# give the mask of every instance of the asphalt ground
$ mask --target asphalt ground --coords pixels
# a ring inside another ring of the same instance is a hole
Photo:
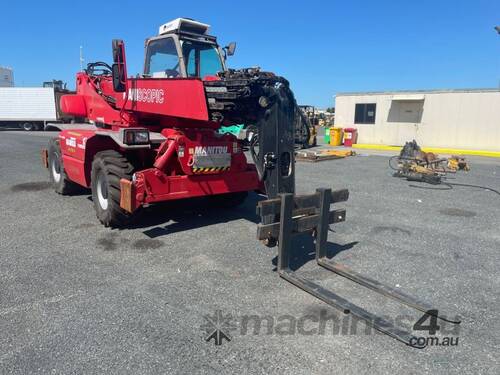
[[[457,345],[414,349],[389,337],[374,332],[278,277],[275,267],[277,249],[267,249],[256,240],[255,193],[238,209],[226,210],[210,208],[202,201],[184,202],[148,209],[131,227],[121,230],[106,229],[97,222],[89,192],[69,197],[57,195],[48,185],[48,173],[40,165],[39,150],[53,134],[1,131],[0,140],[0,373],[80,373],[137,374],[141,373],[386,374],[438,373],[499,374],[500,328],[498,317],[500,309],[500,196],[486,189],[459,187],[444,191],[410,187],[409,182],[391,177],[387,155],[366,154],[312,164],[297,162],[297,191],[307,194],[319,187],[349,188],[350,200],[338,206],[347,208],[347,222],[335,225],[329,235],[329,255],[349,267],[427,301],[449,317],[459,316],[462,322],[458,327],[440,322],[436,336],[442,341],[446,338],[458,339]],[[353,302],[410,330],[422,314],[316,266],[310,241],[298,237],[291,267]],[[472,171],[455,175],[453,182],[500,188],[500,160],[471,157]],[[219,319],[220,330],[230,338],[215,346],[215,340],[205,341],[212,331],[218,310],[224,319]],[[254,331],[256,316],[262,319],[261,329]],[[413,331],[418,336],[430,336],[427,331]]]

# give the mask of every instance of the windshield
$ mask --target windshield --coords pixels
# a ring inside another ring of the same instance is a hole
[[[182,40],[181,44],[186,66],[186,72],[188,77],[198,77],[203,78],[207,76],[214,75],[218,72],[223,70],[221,59],[216,45],[205,43],[188,40]]]
[[[165,77],[172,78],[180,76],[179,61],[176,47],[173,38],[161,38],[163,39],[154,40],[149,43],[147,50],[145,73],[154,77]]]

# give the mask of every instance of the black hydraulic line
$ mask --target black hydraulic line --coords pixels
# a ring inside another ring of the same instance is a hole
[[[446,182],[444,184],[456,186],[466,187],[470,187],[479,188],[493,192],[499,195],[500,195],[500,191],[497,190],[489,187],[478,185],[469,184],[455,183]]]
[[[448,182],[442,182],[438,184],[440,185],[444,185],[448,188],[435,188],[426,186],[422,186],[410,184],[409,186],[415,188],[425,189],[432,190],[441,190],[443,191],[448,190],[452,190],[453,186],[466,187],[478,188],[490,191],[498,195],[500,195],[500,191],[497,190],[489,187],[479,185],[469,184],[456,183]],[[426,183],[430,183],[429,182],[422,180],[422,182]]]
[[[399,159],[399,155],[395,155],[395,156],[390,157],[388,163],[390,168],[396,171],[400,170],[398,169],[400,168],[394,167],[391,163],[391,161],[395,159]]]
[[[250,154],[251,156],[257,171],[260,180],[262,181],[265,177],[265,170],[262,164],[259,160],[259,154],[256,152],[255,147],[258,143],[259,134],[258,133],[254,133],[249,145]]]
[[[443,183],[442,181],[441,185],[444,185],[448,187],[446,188],[438,188],[426,186],[413,185],[413,184],[408,185],[409,187],[422,189],[433,190],[443,191],[452,190],[452,186],[448,186],[448,183]]]
[[[111,75],[112,73],[112,67],[106,63],[101,61],[100,61],[95,62],[89,63],[88,62],[86,70],[85,68],[85,73],[91,76],[102,76]],[[100,74],[96,74],[98,70],[101,70]]]

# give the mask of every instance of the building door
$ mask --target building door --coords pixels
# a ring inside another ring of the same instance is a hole
[[[388,123],[396,127],[393,143],[399,146],[404,145],[406,141],[418,140],[418,131],[420,126],[423,113],[423,108],[424,100],[396,100],[392,99],[391,105],[388,116]]]

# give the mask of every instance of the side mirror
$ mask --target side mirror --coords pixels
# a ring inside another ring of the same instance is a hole
[[[119,92],[126,92],[126,86],[127,72],[125,56],[124,41],[116,39],[112,41],[112,52],[113,58],[112,75],[113,85],[114,91]]]
[[[236,42],[230,42],[229,45],[224,48],[226,51],[228,56],[230,56],[234,55],[236,48]]]
[[[117,39],[113,39],[112,42],[112,49],[113,63],[121,63],[123,62],[124,48],[123,49],[124,44],[123,40]]]
[[[126,92],[125,79],[126,78],[124,74],[126,72],[119,66],[122,64],[114,63],[112,66],[112,74],[113,88],[115,92]]]

